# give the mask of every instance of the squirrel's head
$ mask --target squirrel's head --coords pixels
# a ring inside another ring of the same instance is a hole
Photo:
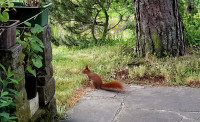
[[[89,74],[87,73],[91,72],[89,68],[88,67],[88,63],[85,68],[82,72],[84,74]]]

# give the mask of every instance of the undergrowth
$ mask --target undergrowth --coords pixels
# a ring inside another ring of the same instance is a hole
[[[183,86],[200,87],[200,50],[195,50],[197,51],[191,50],[194,52],[191,52],[181,57],[167,57],[159,59],[153,56],[146,57],[142,59],[133,59],[129,65],[130,65],[129,69],[130,77],[132,80],[129,81],[129,83],[148,84],[157,85],[178,86]]]

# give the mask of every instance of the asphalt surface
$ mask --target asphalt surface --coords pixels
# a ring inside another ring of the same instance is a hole
[[[74,107],[67,111],[68,120],[62,121],[59,122],[200,122],[200,89],[196,88],[178,87],[156,87],[148,86],[126,85],[126,91],[121,93],[102,90],[95,90],[86,94],[84,97],[80,99],[78,103]]]

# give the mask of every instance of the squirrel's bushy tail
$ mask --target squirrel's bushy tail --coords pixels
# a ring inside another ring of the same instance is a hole
[[[116,81],[112,81],[110,82],[105,82],[101,85],[101,89],[115,91],[124,91],[124,84],[122,82]]]

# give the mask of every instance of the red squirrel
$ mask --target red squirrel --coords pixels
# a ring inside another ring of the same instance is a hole
[[[97,74],[91,71],[88,67],[88,66],[87,64],[85,68],[82,72],[83,74],[87,74],[89,81],[92,81],[93,84],[96,89],[101,89],[115,91],[124,91],[124,86],[122,82],[116,81],[112,81],[107,83],[103,83],[101,77]]]

